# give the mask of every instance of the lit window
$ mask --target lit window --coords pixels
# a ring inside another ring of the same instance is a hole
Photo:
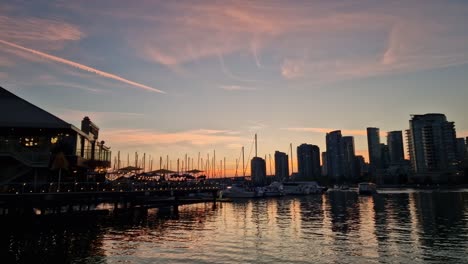
[[[52,144],[56,144],[58,140],[58,137],[52,137],[50,140],[50,141]]]

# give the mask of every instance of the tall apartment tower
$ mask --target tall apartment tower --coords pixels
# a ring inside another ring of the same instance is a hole
[[[297,153],[298,169],[299,175],[301,180],[318,180],[321,174],[320,159],[320,151],[319,147],[315,145],[306,144],[302,144],[297,147]]]
[[[407,132],[408,146],[412,168],[415,173],[438,172],[448,171],[454,168],[456,161],[456,138],[454,122],[448,122],[444,114],[427,114],[423,115],[412,115]]]
[[[266,180],[266,164],[265,160],[259,157],[254,157],[251,161],[251,179],[254,186],[262,186],[266,185],[267,181]]]
[[[466,151],[466,147],[465,138],[457,138],[456,141],[456,153],[457,159],[458,161],[462,161],[465,159]]]
[[[381,168],[381,153],[380,136],[380,132],[379,128],[369,127],[368,126],[367,131],[368,148],[369,156],[369,162],[371,171],[374,172],[376,170]]]
[[[277,151],[276,150],[274,155],[275,163],[275,177],[276,181],[283,182],[288,180],[289,178],[289,159],[287,154],[283,152]]]
[[[342,139],[342,135],[340,130],[336,130],[326,134],[327,161],[327,169],[328,175],[331,180],[338,181],[342,180],[344,176],[344,155]]]
[[[354,181],[357,177],[356,161],[355,148],[354,141],[354,137],[350,136],[343,136],[342,138],[343,148],[344,168],[343,166],[344,171],[343,172],[345,181],[350,182]]]
[[[322,176],[326,176],[328,175],[327,166],[327,152],[322,152],[321,156],[322,160]]]
[[[404,159],[404,158],[403,136],[402,131],[391,131],[387,133],[387,145],[389,150],[390,160],[391,164],[396,164],[400,163],[405,160]]]

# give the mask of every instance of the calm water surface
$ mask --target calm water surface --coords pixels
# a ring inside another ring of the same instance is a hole
[[[374,197],[360,196],[351,191],[330,192],[322,196],[290,197],[250,200],[219,204],[215,207],[211,204],[180,206],[178,212],[171,209],[151,209],[147,211],[137,210],[97,215],[52,217],[33,223],[29,220],[2,223],[0,243],[2,263],[214,263],[468,263],[468,190],[450,191],[427,191],[393,190],[383,191]]]

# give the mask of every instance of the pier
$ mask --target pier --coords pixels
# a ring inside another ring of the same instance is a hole
[[[0,185],[0,215],[54,214],[65,212],[91,210],[100,204],[112,204],[114,209],[122,208],[141,207],[155,207],[176,206],[184,204],[203,202],[216,202],[220,187],[217,183],[199,182],[97,182],[93,183],[81,182],[67,182],[63,183],[54,182],[46,184],[22,183],[13,183]]]

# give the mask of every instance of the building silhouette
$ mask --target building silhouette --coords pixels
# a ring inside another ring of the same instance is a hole
[[[411,168],[415,174],[416,180],[421,180],[422,176],[426,181],[437,182],[443,182],[447,180],[447,175],[452,173],[456,168],[456,138],[454,122],[449,122],[444,114],[426,114],[424,115],[413,115],[409,123],[410,127],[407,131],[408,147],[411,163]]]
[[[363,176],[364,174],[368,172],[367,165],[363,156],[359,155],[355,157],[356,163],[356,174],[358,178]]]
[[[381,143],[380,146],[381,153],[380,162],[380,169],[382,170],[387,169],[390,165],[391,161],[389,148],[387,144]]]
[[[326,176],[328,175],[327,168],[327,152],[322,152],[321,156],[322,164],[322,171],[321,169],[322,176]]]
[[[62,160],[62,165],[67,168],[62,180],[83,181],[88,180],[87,176],[91,174],[103,179],[106,169],[110,167],[111,152],[109,147],[105,146],[105,142],[98,140],[99,129],[87,116],[83,120],[81,130],[57,117],[0,87],[0,135],[0,183],[17,182],[29,182],[34,181],[41,183],[52,181],[55,175],[53,170],[56,166],[58,158]]]
[[[457,161],[462,161],[465,159],[466,155],[466,146],[465,139],[463,138],[457,138],[456,141],[456,151]]]
[[[372,127],[368,127],[367,130],[368,151],[369,155],[369,159],[370,169],[372,174],[375,174],[378,169],[381,169],[381,159],[382,155],[380,141],[380,132],[379,128]]]
[[[340,130],[336,130],[328,133],[326,135],[327,160],[327,169],[328,175],[331,181],[335,182],[342,181],[344,177],[344,152],[343,148],[342,135]]]
[[[393,164],[398,164],[404,161],[404,150],[403,135],[402,131],[391,131],[387,133],[387,144],[389,152],[390,159],[390,163]]]
[[[289,180],[289,159],[287,154],[283,152],[277,151],[276,150],[274,155],[275,163],[275,180],[281,182],[283,182]]]
[[[320,159],[320,151],[319,147],[315,145],[306,144],[302,144],[297,147],[297,151],[298,171],[300,179],[310,181],[314,180],[318,180],[321,174]]]
[[[354,137],[350,136],[343,136],[342,139],[343,144],[344,168],[344,180],[347,182],[352,182],[356,181],[357,177],[356,159],[355,150]]]
[[[266,164],[265,160],[259,157],[254,157],[251,161],[251,179],[254,186],[262,186],[266,185],[267,181],[266,174]]]

